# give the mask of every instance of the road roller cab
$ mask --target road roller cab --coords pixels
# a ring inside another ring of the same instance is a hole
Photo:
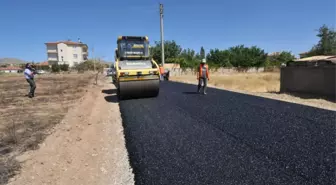
[[[130,98],[152,97],[156,97],[159,93],[159,88],[160,78],[159,67],[157,63],[150,57],[149,48],[149,42],[148,37],[144,36],[119,36],[117,42],[117,47],[115,51],[115,58],[116,76],[117,82],[116,80],[117,91],[119,99]]]

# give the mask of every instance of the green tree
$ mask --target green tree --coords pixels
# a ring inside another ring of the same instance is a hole
[[[267,55],[262,49],[257,47],[258,46],[253,46],[249,48],[244,46],[245,45],[240,45],[233,47],[229,48],[230,56],[230,63],[235,67],[243,68],[245,69],[249,67],[259,67],[263,66],[266,61]]]
[[[268,56],[268,60],[266,64],[264,65],[267,66],[279,66],[283,63],[286,63],[287,62],[295,59],[295,57],[292,53],[287,51],[284,51],[279,54]]]
[[[60,72],[60,67],[57,63],[53,63],[55,64],[52,64],[52,72],[56,72],[54,73]]]
[[[61,71],[68,71],[69,69],[69,65],[67,64],[63,64],[59,66]]]
[[[193,50],[188,48],[189,49],[184,49],[181,53],[179,57],[180,59],[180,66],[183,68],[193,68],[197,67],[199,62],[200,62],[200,55]]]
[[[165,57],[164,55],[165,61],[166,61],[171,58],[178,58],[182,50],[181,46],[179,45],[173,40],[174,41],[165,41],[164,44],[164,51]],[[155,42],[155,45],[151,47],[151,52],[150,52],[154,60],[158,63],[162,63],[161,56],[161,42]]]
[[[318,43],[312,47],[312,49],[308,52],[307,56],[322,55],[336,55],[336,31],[331,28],[329,28],[325,25],[324,25],[319,28],[319,30],[317,36],[320,39]]]
[[[211,49],[206,58],[210,66],[225,67],[230,67],[233,65],[230,62],[230,56],[231,58],[230,51],[228,50],[220,50],[216,48],[217,49]]]
[[[260,67],[264,65],[266,61],[267,55],[263,50],[255,46],[249,47],[251,48],[246,47],[243,45],[239,45],[230,48],[226,50],[212,49],[210,51],[208,55],[207,54],[207,59],[210,65],[217,67],[238,67],[242,68],[255,67]]]
[[[200,58],[203,59],[205,58],[205,51],[203,47],[203,45],[200,50]]]
[[[260,67],[265,65],[267,57],[267,55],[264,50],[256,46],[248,47],[241,45],[235,46],[225,50],[211,49],[209,53],[205,57],[205,52],[203,47],[201,47],[200,54],[191,49],[184,49],[174,41],[165,41],[165,59],[166,63],[179,63],[182,68],[193,68],[197,67],[202,58],[206,58],[208,62],[210,68],[227,67],[238,67],[243,69],[247,69],[249,67]],[[154,42],[157,44],[153,47],[151,47],[151,54],[154,59],[159,63],[161,63],[161,47],[160,42]],[[289,57],[288,53],[282,53],[276,61],[286,61]]]

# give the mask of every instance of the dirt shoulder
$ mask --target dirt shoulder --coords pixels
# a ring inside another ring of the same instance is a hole
[[[296,96],[288,94],[282,94],[271,92],[251,92],[247,90],[242,90],[235,88],[226,88],[225,85],[216,81],[210,80],[208,86],[213,88],[222,89],[234,92],[246,94],[272,99],[288,102],[305,105],[309,106],[323,109],[336,111],[336,103],[324,99],[310,98],[303,98]],[[191,76],[182,77],[184,76],[180,76],[177,78],[171,77],[170,80],[173,81],[180,82],[197,85],[198,84],[197,80],[191,80]],[[238,83],[240,82],[236,80],[232,81],[231,79],[231,83]],[[258,88],[261,89],[268,89],[266,88]],[[195,77],[193,76],[193,78],[197,78]],[[238,85],[235,86],[239,86],[239,83]]]
[[[16,158],[21,163],[22,167],[20,174],[9,180],[9,185],[28,185],[32,184],[37,185],[47,184],[51,185],[78,184],[78,185],[93,184],[97,185],[102,184],[114,184],[123,185],[134,184],[132,171],[129,165],[127,150],[126,151],[123,130],[119,109],[113,89],[115,88],[110,82],[110,78],[103,78],[99,80],[98,86],[91,86],[83,98],[79,100],[75,106],[68,112],[60,124],[56,125],[52,130],[52,134],[47,137],[38,150],[27,152]]]

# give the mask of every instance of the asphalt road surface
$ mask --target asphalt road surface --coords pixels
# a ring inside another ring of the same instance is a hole
[[[335,170],[336,162],[335,112],[289,103],[209,88],[207,96],[195,94],[196,86],[174,82],[163,82],[161,86],[160,94],[158,98],[128,100],[120,102],[120,106],[129,156],[134,170],[136,184],[143,185],[159,184],[175,185],[186,184],[190,185],[203,184],[225,185],[232,184],[236,185],[243,184],[332,184],[336,184]]]

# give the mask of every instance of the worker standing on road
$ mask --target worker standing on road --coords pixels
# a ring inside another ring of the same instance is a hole
[[[24,75],[26,79],[30,86],[30,90],[28,95],[30,98],[34,97],[35,89],[36,89],[36,85],[34,79],[34,70],[30,64],[31,63],[27,63],[25,66]]]
[[[163,79],[164,72],[164,68],[162,64],[161,63],[159,68],[160,70],[160,80],[163,81],[164,77]]]
[[[206,60],[204,59],[202,59],[202,61],[199,67],[197,75],[197,78],[199,82],[198,83],[198,92],[199,94],[202,86],[203,83],[203,94],[206,94],[207,84],[209,80],[209,76],[208,67],[206,63]]]

